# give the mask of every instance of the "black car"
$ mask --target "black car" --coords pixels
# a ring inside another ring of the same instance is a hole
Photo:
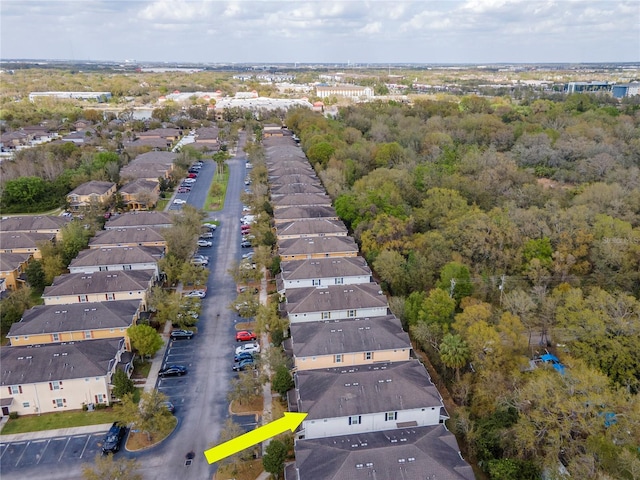
[[[170,338],[175,339],[189,339],[189,340],[193,337],[194,333],[193,331],[185,330],[172,330],[170,334]]]
[[[102,454],[114,453],[119,451],[121,442],[126,434],[126,427],[120,426],[115,422],[114,422],[104,439],[102,447]]]
[[[164,368],[159,371],[158,374],[160,377],[175,376],[181,376],[187,373],[186,367],[179,365],[172,365]]]

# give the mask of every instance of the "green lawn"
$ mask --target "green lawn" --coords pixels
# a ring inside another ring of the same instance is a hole
[[[229,177],[228,165],[224,165],[224,173],[221,177],[216,173],[208,194],[205,204],[205,210],[212,211],[218,211],[223,209]],[[218,195],[211,195],[218,188]]]
[[[8,423],[2,429],[0,435],[21,433],[46,430],[110,423],[116,420],[111,409],[97,410],[91,412],[87,412],[80,410],[43,414],[39,416],[35,415],[23,416],[16,419],[9,419]]]
[[[138,358],[134,359],[134,373],[132,378],[147,378],[152,364],[151,361],[144,361]]]
[[[155,208],[156,211],[164,211],[169,202],[170,199],[159,199]]]

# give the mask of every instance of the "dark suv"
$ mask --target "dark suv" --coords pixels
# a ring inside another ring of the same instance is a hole
[[[120,426],[115,422],[114,422],[104,439],[102,447],[102,454],[114,453],[119,451],[121,442],[126,434],[126,427]]]

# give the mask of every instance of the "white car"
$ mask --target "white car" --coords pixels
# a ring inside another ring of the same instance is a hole
[[[255,252],[251,251],[251,252],[246,253],[242,255],[242,259],[252,259],[254,255]]]
[[[183,180],[183,183],[190,184],[192,184],[196,182],[196,179],[194,178],[187,178]]]
[[[244,344],[236,348],[235,352],[236,354],[237,355],[244,352],[253,353],[259,353],[260,351],[260,346],[257,342],[254,342],[250,343]]]
[[[175,204],[186,204],[187,202],[186,200],[178,198],[177,198],[173,200],[174,205]]]
[[[190,298],[205,298],[206,296],[206,292],[201,290],[193,290],[184,295],[184,296]]]
[[[198,239],[197,245],[200,247],[210,247],[212,246],[212,242],[208,240],[200,239],[199,241]]]

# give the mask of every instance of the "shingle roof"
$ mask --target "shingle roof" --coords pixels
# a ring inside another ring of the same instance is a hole
[[[71,218],[60,216],[18,216],[16,217],[8,217],[0,219],[0,231],[9,232],[7,231],[18,232],[32,232],[42,230],[59,230],[71,221]]]
[[[151,281],[155,274],[154,270],[135,270],[125,271],[112,272],[104,271],[87,274],[83,273],[73,274],[65,274],[55,277],[52,285],[46,287],[42,296],[43,298],[69,295],[102,293],[136,291],[145,291],[149,286]]]
[[[321,278],[343,277],[371,275],[371,270],[363,257],[358,256],[354,257],[328,258],[283,261],[280,265],[282,278],[286,280],[297,280]]]
[[[156,230],[152,228],[139,227],[137,228],[111,229],[98,232],[89,242],[89,248],[98,248],[112,246],[119,246],[133,243],[138,244],[154,242],[166,245],[164,237]]]
[[[336,321],[326,321],[294,323],[290,325],[293,352],[296,357],[306,357],[349,353],[368,352],[396,349],[410,349],[411,345],[408,334],[403,330],[400,322],[393,314],[381,317],[374,317],[363,319],[352,319]]]
[[[471,466],[461,458],[455,436],[442,424],[438,425],[341,436],[327,438],[298,440],[295,444],[296,465],[301,479],[326,480],[399,480],[423,480],[427,479],[448,480],[473,480],[475,477]]]
[[[138,165],[143,164],[154,163],[164,165],[170,165],[174,162],[177,157],[177,153],[169,152],[151,151],[140,155],[130,162],[130,164]]]
[[[163,256],[164,250],[162,247],[143,247],[135,246],[133,247],[115,247],[88,249],[82,250],[75,259],[73,259],[69,267],[81,267],[85,266],[92,267],[96,267],[106,265],[129,265],[133,264],[157,262]]]
[[[388,305],[387,299],[377,283],[337,285],[323,287],[309,287],[286,290],[286,309],[289,314],[293,314],[367,308],[384,307]]]
[[[341,220],[321,219],[311,219],[304,221],[296,221],[280,223],[276,225],[276,236],[293,235],[319,236],[322,235],[347,235],[347,228]]]
[[[86,195],[95,194],[102,195],[106,194],[109,190],[115,186],[116,184],[112,182],[96,181],[90,181],[80,185],[69,193],[68,195]]]
[[[3,348],[0,352],[0,358],[2,366],[0,370],[0,385],[4,386],[64,380],[79,378],[104,376],[108,373],[111,362],[115,360],[121,344],[125,340],[116,338],[63,343],[34,346],[20,346]]]
[[[442,406],[442,400],[423,365],[417,360],[343,367],[318,370],[302,370],[296,372],[296,390],[299,396],[298,403],[299,411],[309,413],[305,420],[341,417],[393,411]]]
[[[274,195],[271,200],[275,209],[290,206],[332,206],[331,198],[327,194],[311,193],[309,194]]]
[[[143,178],[140,178],[128,183],[120,188],[120,193],[130,194],[134,194],[143,191],[152,191],[157,188],[159,182],[152,180],[148,180]]]
[[[167,212],[157,211],[143,211],[139,212],[131,212],[111,217],[105,224],[105,229],[109,230],[113,229],[124,228],[147,227],[170,227],[173,223],[173,215]]]
[[[328,237],[296,238],[282,240],[278,242],[278,252],[280,256],[293,255],[301,255],[341,253],[358,253],[358,247],[354,240],[348,236],[330,236]]]
[[[300,184],[318,185],[322,185],[321,181],[315,174],[297,173],[289,173],[291,174],[275,175],[269,177],[269,183],[271,187],[278,186],[302,183]]]
[[[276,223],[280,223],[286,221],[303,220],[315,218],[324,218],[339,219],[335,210],[332,206],[318,206],[314,205],[312,206],[293,206],[281,208],[274,210],[274,219]]]
[[[325,192],[324,186],[301,183],[286,184],[288,185],[273,186],[271,189],[271,196],[278,195],[304,194],[323,193]]]
[[[24,312],[21,320],[11,326],[8,337],[64,332],[83,331],[95,329],[116,328],[128,328],[132,323],[134,317],[140,306],[141,300],[128,300],[79,304],[59,305],[42,305],[36,306]]]
[[[25,262],[31,257],[31,253],[2,253],[0,256],[0,272],[10,272],[16,270],[19,266]]]
[[[4,250],[15,249],[29,248],[33,249],[38,248],[37,243],[45,241],[52,241],[56,235],[55,233],[37,233],[15,232],[6,232],[2,231],[0,234],[0,248]]]

